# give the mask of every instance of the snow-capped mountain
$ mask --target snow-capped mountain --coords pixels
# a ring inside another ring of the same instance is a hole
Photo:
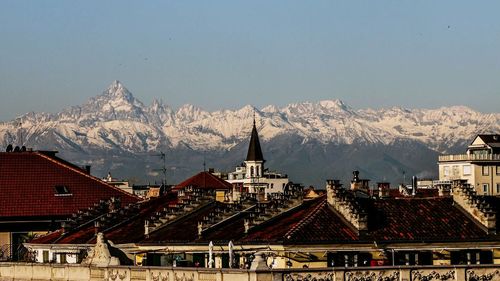
[[[160,100],[155,100],[149,106],[136,99],[119,81],[114,81],[102,94],[90,99],[82,105],[70,107],[56,114],[38,113],[27,113],[13,121],[0,123],[0,141],[4,147],[11,143],[16,144],[23,143],[35,149],[53,149],[76,156],[107,153],[122,154],[153,153],[163,150],[222,151],[237,150],[239,146],[248,140],[255,111],[257,125],[261,139],[271,147],[280,140],[288,139],[299,140],[300,146],[307,147],[308,143],[320,147],[350,145],[379,146],[390,147],[402,142],[411,142],[436,153],[444,153],[463,148],[477,133],[500,132],[500,114],[483,114],[463,106],[444,107],[436,109],[406,109],[397,107],[386,109],[369,109],[355,110],[339,100],[326,100],[315,103],[307,102],[291,104],[281,108],[271,105],[258,109],[248,105],[238,110],[224,110],[209,112],[192,105],[185,105],[175,110]]]

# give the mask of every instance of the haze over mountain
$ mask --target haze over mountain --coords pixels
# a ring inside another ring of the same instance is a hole
[[[307,102],[291,104],[281,107],[270,105],[259,110],[249,105],[240,109],[209,112],[192,105],[185,105],[175,110],[160,100],[154,100],[150,106],[139,101],[118,81],[114,81],[103,93],[78,106],[73,106],[55,114],[29,112],[12,121],[0,123],[0,141],[4,147],[11,143],[17,145],[23,144],[38,150],[58,150],[63,158],[82,165],[92,165],[93,175],[104,176],[110,170],[115,177],[133,179],[143,182],[159,180],[160,159],[156,155],[162,151],[167,153],[168,181],[174,183],[203,169],[203,161],[209,167],[227,171],[244,160],[254,112],[267,166],[271,169],[287,172],[293,181],[323,187],[325,178],[350,179],[350,172],[355,169],[361,170],[361,176],[375,181],[386,180],[395,184],[401,182],[405,172],[407,180],[412,174],[422,177],[435,177],[437,173],[436,156],[440,153],[461,152],[472,138],[478,133],[498,133],[500,129],[500,114],[484,114],[463,106],[454,106],[435,109],[407,109],[396,107],[376,110],[372,109],[355,110],[339,100],[326,100],[315,103]]]

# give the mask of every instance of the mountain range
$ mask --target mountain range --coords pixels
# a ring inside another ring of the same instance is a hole
[[[408,109],[397,107],[382,109],[354,109],[339,100],[326,100],[314,103],[310,102],[295,103],[280,107],[270,105],[260,109],[248,105],[236,110],[222,110],[210,112],[192,105],[185,105],[175,110],[160,100],[154,100],[150,105],[146,105],[132,95],[121,82],[115,80],[104,92],[81,105],[67,108],[58,113],[27,113],[14,120],[0,123],[0,143],[5,147],[9,144],[23,144],[38,150],[57,150],[63,158],[81,165],[91,165],[95,176],[104,176],[110,171],[114,177],[131,179],[136,182],[152,182],[161,180],[162,161],[159,156],[161,152],[166,152],[167,182],[175,183],[207,167],[213,167],[219,170],[229,171],[244,160],[254,115],[268,168],[288,173],[293,181],[323,188],[325,178],[336,178],[348,181],[353,170],[360,170],[362,177],[377,181],[389,181],[396,184],[414,175],[430,179],[437,176],[437,156],[441,153],[462,152],[477,133],[498,133],[500,129],[500,113],[483,114],[464,106],[443,107],[435,109]]]

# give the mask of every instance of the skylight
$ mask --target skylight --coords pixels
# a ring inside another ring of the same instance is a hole
[[[63,185],[56,185],[54,186],[55,194],[53,195],[58,196],[71,196],[72,194],[69,190],[67,186]]]

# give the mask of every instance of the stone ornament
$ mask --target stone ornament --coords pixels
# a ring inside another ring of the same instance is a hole
[[[491,281],[500,279],[500,269],[499,271],[498,269],[494,271],[489,273],[482,274],[478,274],[474,271],[473,270],[467,271],[466,275],[468,281]]]
[[[120,271],[115,269],[109,269],[107,272],[108,280],[112,281],[125,280],[127,277],[127,271],[125,270]]]
[[[330,272],[328,273],[324,273],[318,272],[320,273],[313,272],[309,272],[311,273],[288,273],[284,275],[284,280],[287,281],[335,281],[335,277],[334,273]]]
[[[151,271],[150,276],[151,277],[150,280],[155,281],[165,281],[169,280],[169,272],[161,273],[163,272],[155,272],[157,273],[156,275],[154,271]]]
[[[120,265],[119,259],[115,257],[112,257],[109,251],[108,246],[106,242],[102,233],[97,234],[96,242],[95,246],[90,250],[88,256],[81,263],[87,265],[92,265],[100,267],[103,267],[116,265]]]
[[[440,281],[455,280],[455,271],[453,270],[444,273],[440,273],[436,271],[431,271],[430,273],[426,274],[422,271],[416,270],[417,271],[412,271],[413,280],[418,281],[427,281],[438,280]]]
[[[366,271],[355,271],[353,272],[347,272],[346,275],[346,280],[349,281],[399,281],[400,279],[400,275],[399,271],[395,271],[387,275],[385,271],[379,271],[378,273],[374,272]]]
[[[191,276],[187,275],[185,274],[187,273],[183,273],[182,275],[175,273],[174,274],[174,281],[194,281],[194,273],[191,274]]]

